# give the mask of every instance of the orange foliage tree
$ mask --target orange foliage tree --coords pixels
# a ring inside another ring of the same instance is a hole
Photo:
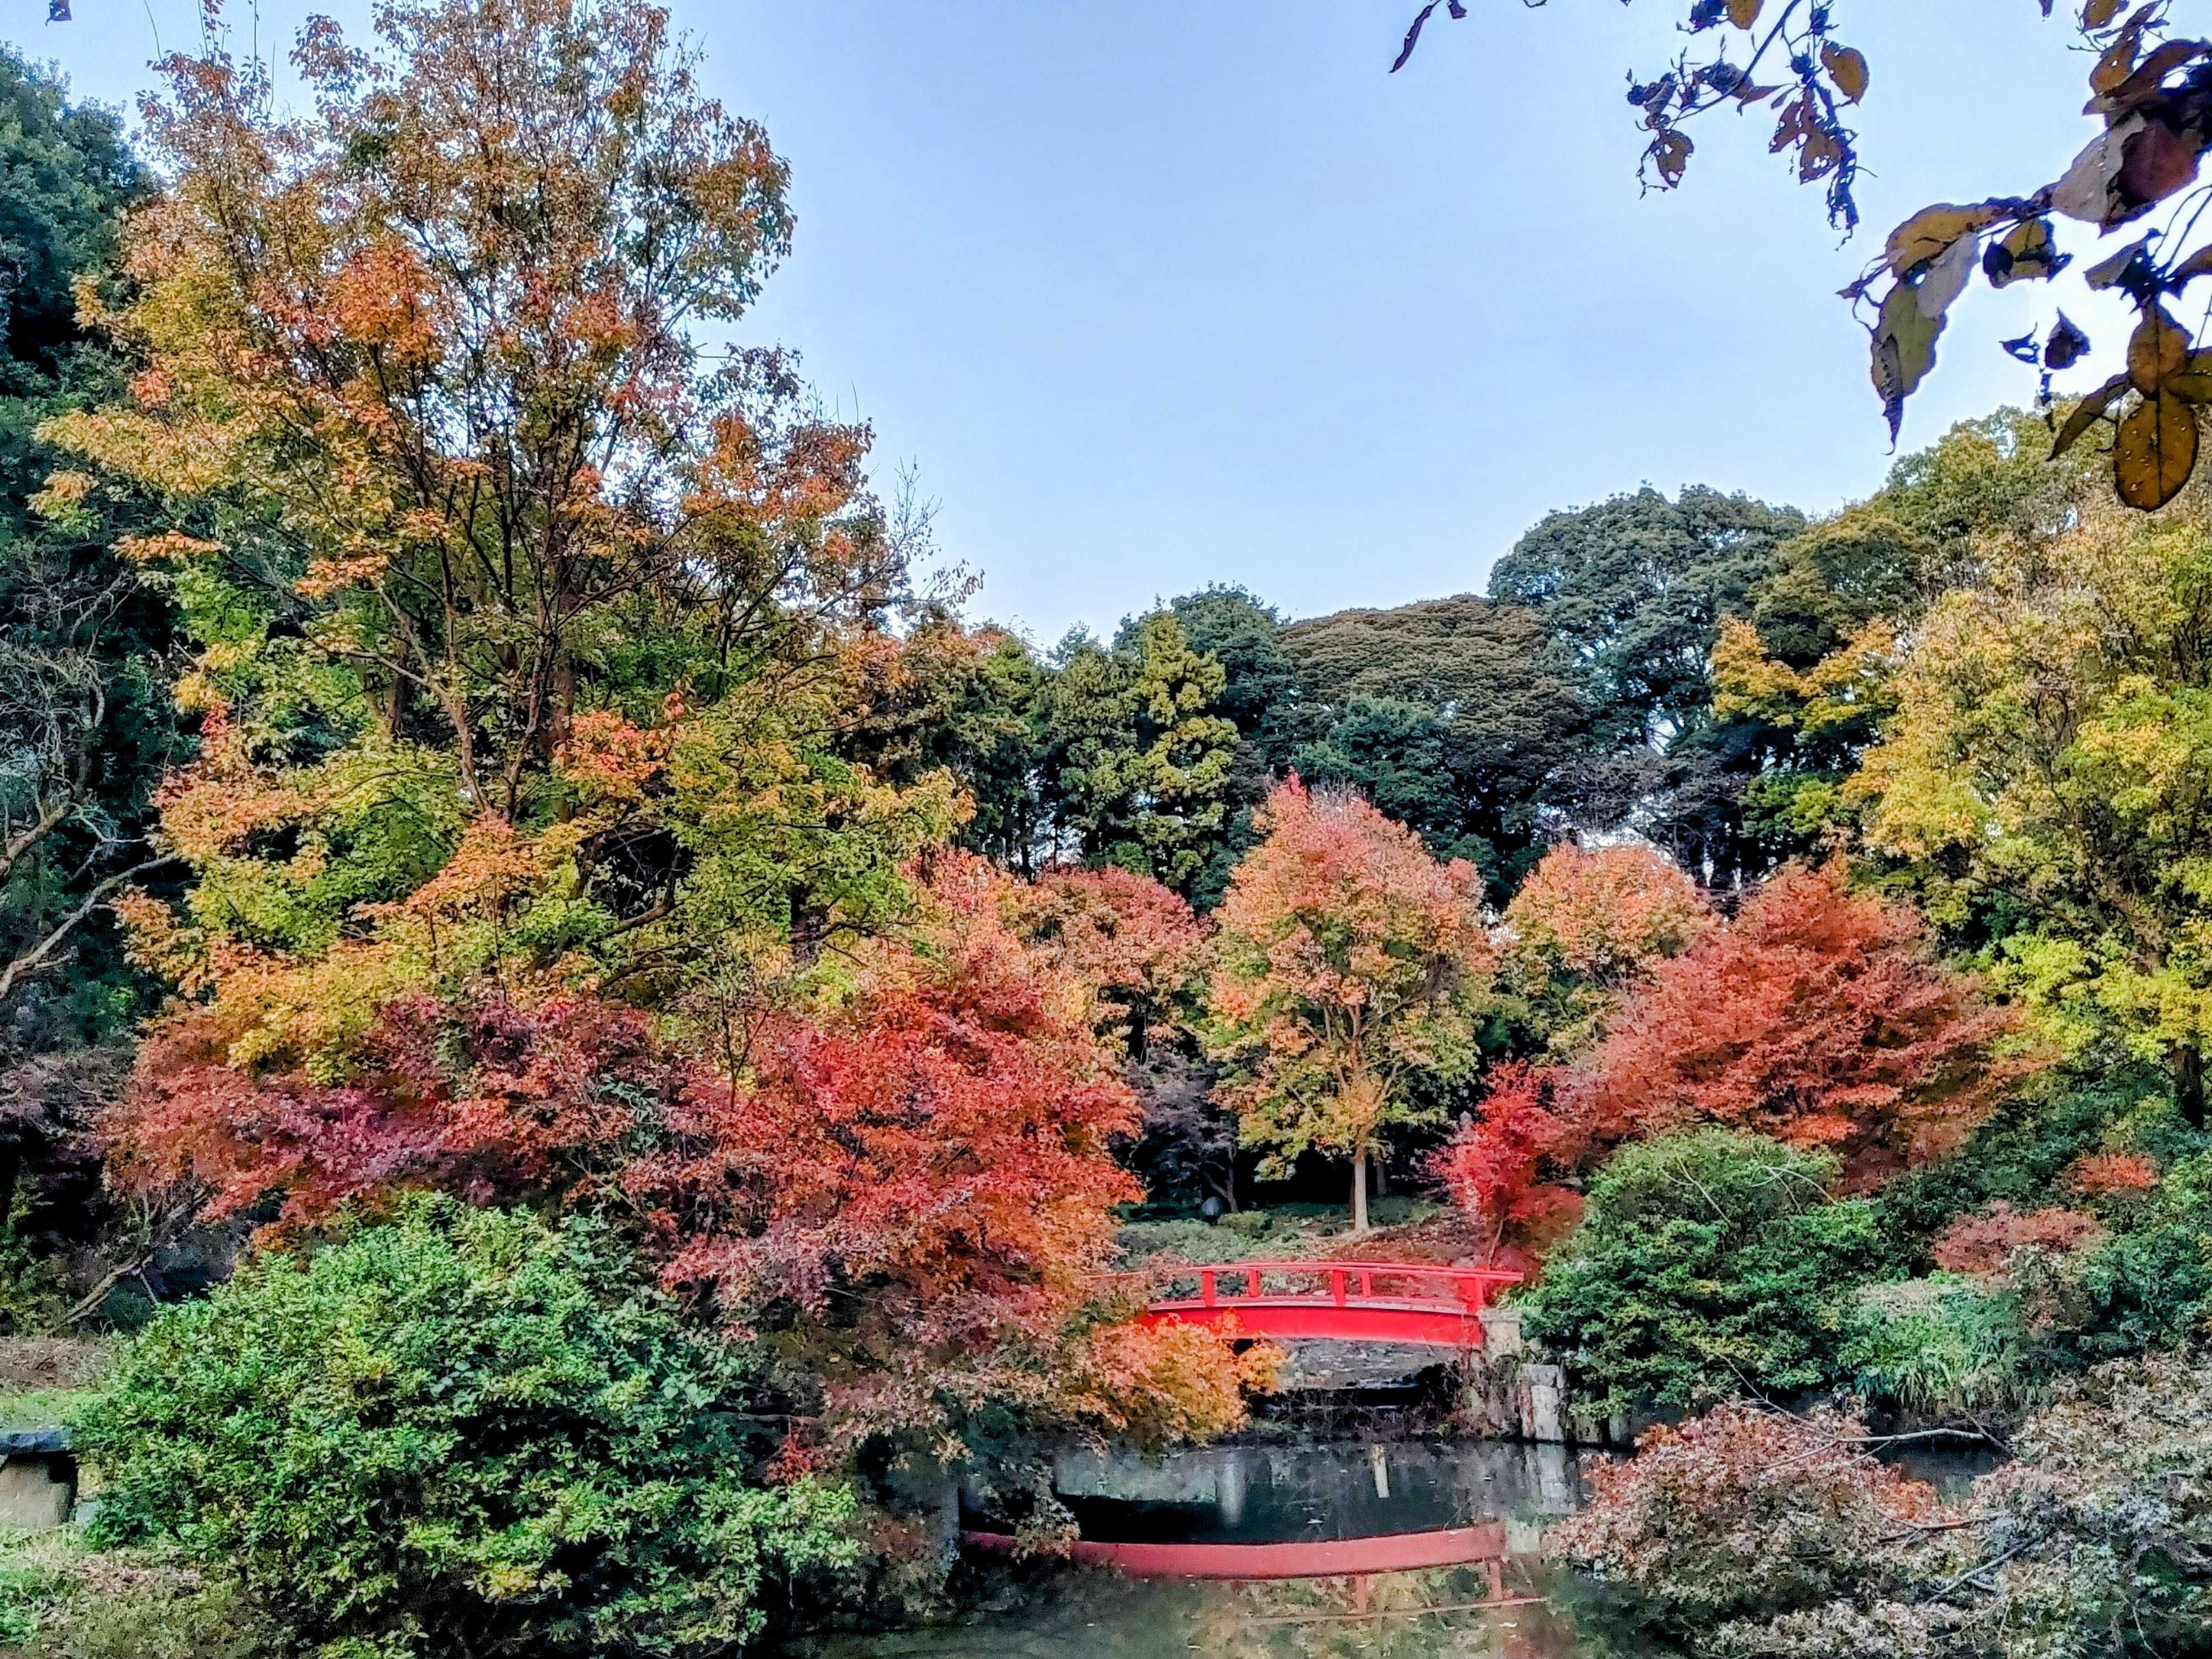
[[[1012,883],[975,859],[947,854],[930,888],[936,913],[915,938],[885,941],[869,952],[853,994],[832,1006],[770,1014],[756,1034],[744,1076],[698,1073],[670,1120],[670,1144],[627,1172],[624,1189],[652,1220],[670,1283],[706,1291],[730,1322],[779,1332],[822,1385],[825,1411],[845,1437],[893,1428],[941,1433],[989,1398],[1046,1406],[1066,1386],[1096,1400],[1114,1355],[1145,1370],[1121,1338],[1097,1349],[1083,1311],[1112,1253],[1114,1208],[1141,1199],[1141,1188],[1112,1160],[1108,1142],[1136,1127],[1137,1103],[1093,1023],[1095,988],[1006,926]]]
[[[1143,1059],[1151,1028],[1179,1019],[1178,1006],[1192,989],[1199,971],[1204,933],[1191,907],[1181,896],[1151,878],[1109,865],[1096,870],[1062,866],[1042,872],[1034,884],[1013,884],[1013,925],[1024,939],[1045,952],[1060,968],[1094,990],[1100,1024],[1120,1031],[1133,1058]]]
[[[647,1015],[583,992],[534,988],[386,997],[333,1073],[325,1050],[255,1055],[264,1011],[241,993],[181,1009],[149,1037],[133,1088],[107,1121],[117,1180],[147,1190],[196,1192],[208,1218],[264,1213],[287,1229],[313,1225],[349,1204],[376,1211],[409,1188],[436,1187],[477,1200],[584,1205],[625,1222],[672,1287],[696,1292],[721,1323],[772,1337],[787,1389],[810,1399],[840,1451],[875,1433],[921,1432],[939,1443],[988,1401],[1118,1425],[1148,1437],[1216,1432],[1242,1419],[1242,1386],[1261,1374],[1206,1345],[1133,1334],[1092,1303],[1114,1248],[1114,1210],[1143,1194],[1109,1149],[1138,1121],[1113,1033],[1097,1029],[1102,975],[1128,971],[1016,933],[1024,890],[976,858],[945,852],[935,860],[915,926],[862,946],[842,988],[755,1008],[737,1068],[659,1040]]]
[[[1550,850],[1528,875],[1505,910],[1504,953],[1509,974],[1531,1003],[1556,1048],[1568,1047],[1584,1037],[1624,992],[1642,981],[1655,963],[1679,953],[1712,921],[1711,911],[1692,877],[1656,848],[1632,842],[1593,848],[1566,842]]]
[[[1954,1150],[2039,1059],[2016,1044],[2013,1012],[1984,1000],[1975,982],[1936,960],[1917,914],[1904,905],[1850,890],[1842,869],[1785,869],[1747,896],[1733,921],[1705,925],[1678,955],[1652,958],[1599,1035],[1572,1063],[1500,1068],[1475,1114],[1438,1155],[1431,1169],[1492,1249],[1539,1249],[1577,1206],[1571,1181],[1607,1147],[1708,1121],[1753,1129],[1799,1146],[1834,1149],[1857,1180]]]
[[[1494,975],[1495,957],[1481,921],[1480,872],[1462,860],[1440,865],[1413,834],[1353,793],[1311,793],[1294,777],[1276,787],[1255,820],[1264,837],[1235,870],[1218,918],[1206,1041],[1231,1068],[1218,1097],[1242,1117],[1244,1141],[1267,1149],[1261,1170],[1282,1171],[1310,1148],[1350,1159],[1354,1231],[1367,1229],[1367,1167],[1390,1127],[1440,1115],[1418,1088],[1462,1081],[1477,1065],[1476,1026]]]
[[[1842,868],[1785,869],[1747,897],[1732,924],[1711,930],[1654,970],[1650,982],[1628,999],[1583,1067],[1575,1092],[1591,1134],[1608,1142],[1708,1121],[1755,1130],[1800,1146],[1830,1146],[1863,1174],[1954,1150],[2034,1061],[2009,1045],[2016,1024],[2011,1011],[1984,1001],[1974,981],[1937,961],[1919,915],[1907,906],[1850,890]]]
[[[119,307],[88,287],[80,306],[141,368],[125,402],[58,416],[45,435],[94,471],[59,475],[45,501],[66,517],[112,480],[174,501],[182,530],[126,545],[140,559],[222,571],[353,675],[389,732],[439,732],[471,809],[522,816],[585,690],[620,638],[653,626],[694,639],[702,677],[751,672],[767,656],[805,659],[825,628],[868,615],[901,581],[900,562],[864,500],[866,430],[808,416],[797,379],[775,353],[738,351],[711,364],[694,331],[740,317],[790,240],[786,170],[761,130],[703,96],[660,9],[539,0],[401,0],[376,12],[386,53],[360,49],[326,19],[309,25],[293,58],[313,113],[281,114],[268,70],[221,52],[164,60],[167,91],[145,103],[147,137],[175,185],[131,220]],[[237,640],[204,672],[230,672],[244,654]]]

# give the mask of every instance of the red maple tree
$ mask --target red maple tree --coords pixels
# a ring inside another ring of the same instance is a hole
[[[234,1062],[222,1008],[206,1005],[174,1016],[143,1043],[133,1085],[102,1123],[115,1179],[127,1188],[197,1190],[210,1220],[277,1205],[273,1225],[285,1231],[317,1222],[348,1203],[374,1202],[407,1187],[437,1186],[483,1201],[605,1182],[620,1167],[627,1139],[674,1094],[681,1075],[654,1051],[642,1016],[583,994],[564,994],[526,1002],[499,990],[449,1003],[420,993],[393,999],[379,1010],[353,1074],[326,1081],[300,1067],[264,1072]]]
[[[1152,1027],[1177,1019],[1176,1002],[1191,990],[1199,968],[1204,932],[1187,900],[1149,877],[1112,866],[1099,869],[1059,867],[1042,872],[1034,884],[1010,884],[1012,923],[1024,942],[1042,951],[1058,969],[1091,988],[1101,1024],[1119,1029],[1131,1054],[1142,1058]]]
[[[1431,1159],[1431,1173],[1476,1229],[1484,1261],[1525,1264],[1581,1213],[1581,1196],[1559,1179],[1577,1167],[1585,1143],[1579,1121],[1560,1092],[1573,1081],[1559,1069],[1513,1061],[1498,1068],[1491,1076],[1477,1113]]]
[[[1784,869],[1747,898],[1732,925],[1707,931],[1680,955],[1655,965],[1649,981],[1627,999],[1581,1072],[1575,1096],[1593,1141],[1610,1143],[1707,1121],[1749,1128],[1796,1145],[1833,1147],[1857,1178],[1954,1151],[2037,1060],[2011,1043],[2017,1023],[2010,1010],[1984,1001],[1974,980],[1937,961],[1918,915],[1905,905],[1850,890],[1840,867]]]

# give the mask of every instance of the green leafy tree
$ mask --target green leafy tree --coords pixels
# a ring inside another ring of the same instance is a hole
[[[2048,1035],[2077,1054],[2097,1043],[2169,1065],[2185,1115],[2205,1122],[2204,1047],[2212,1036],[2212,916],[2203,899],[2212,860],[2204,781],[2212,772],[2204,639],[2212,617],[2212,562],[2206,506],[2194,496],[2154,520],[2092,501],[2075,526],[2043,544],[1987,544],[1978,579],[1943,596],[1915,629],[1893,678],[1895,710],[1850,787],[1865,807],[1865,835],[1875,848],[1909,863],[1929,892],[1931,913],[1956,927],[2001,911],[1990,947],[1999,977],[2042,1015]]]
[[[151,858],[143,837],[151,793],[173,737],[162,674],[170,626],[167,605],[109,550],[108,542],[147,510],[144,501],[126,498],[66,529],[44,522],[31,507],[58,457],[35,435],[41,422],[117,391],[119,367],[79,330],[72,283],[100,273],[113,258],[124,212],[150,188],[112,112],[69,100],[64,83],[0,47],[0,735],[9,756],[0,772],[0,996],[19,1035],[32,1026],[32,1048],[99,1035],[128,1004],[125,974],[102,902]]]
[[[1227,822],[1226,799],[1238,730],[1216,709],[1226,678],[1218,661],[1194,649],[1171,611],[1142,617],[1111,653],[1085,638],[1064,646],[1050,692],[1047,764],[1059,795],[1058,810],[1074,849],[1085,861],[1116,863],[1187,893],[1199,878]]]
[[[1387,788],[1439,856],[1467,856],[1479,866],[1501,900],[1540,849],[1540,808],[1553,775],[1583,752],[1583,703],[1565,678],[1546,667],[1544,626],[1528,609],[1464,595],[1385,610],[1352,610],[1297,623],[1285,631],[1284,649],[1302,675],[1317,737],[1296,760],[1357,787]]]
[[[1283,647],[1284,621],[1278,612],[1241,587],[1214,585],[1169,602],[1192,647],[1221,663],[1224,685],[1214,705],[1217,712],[1235,722],[1237,732],[1224,799],[1228,822],[1190,896],[1202,909],[1218,905],[1235,862],[1257,841],[1252,817],[1291,764],[1296,744],[1312,726],[1316,711],[1308,704],[1299,672]]]
[[[1761,1136],[1712,1129],[1626,1146],[1592,1182],[1583,1217],[1550,1260],[1529,1300],[1529,1332],[1560,1356],[1583,1382],[1600,1410],[1698,1406],[1741,1393],[1790,1396],[1832,1382],[1838,1347],[1852,1311],[1851,1294],[1876,1260],[1875,1210],[1864,1199],[1831,1202],[1827,1194],[1841,1167],[1832,1154],[1796,1150]]]
[[[1802,514],[1702,486],[1685,489],[1674,501],[1650,487],[1576,511],[1553,513],[1526,533],[1492,568],[1488,592],[1494,601],[1524,606],[1536,612],[1589,702],[1598,737],[1611,745],[1642,743],[1664,747],[1701,722],[1711,702],[1710,655],[1722,618],[1747,610],[1753,587],[1777,568],[1779,546],[1806,526]]]
[[[851,1494],[807,1480],[770,1489],[747,1479],[756,1459],[730,1410],[745,1401],[750,1369],[744,1351],[693,1334],[602,1228],[577,1219],[553,1228],[524,1216],[422,1199],[310,1255],[264,1255],[206,1299],[166,1310],[137,1340],[77,1425],[80,1447],[106,1481],[94,1534],[102,1543],[167,1542],[212,1574],[235,1574],[251,1599],[310,1650],[333,1656],[716,1654],[745,1644],[763,1629],[769,1575],[849,1563],[853,1549],[838,1537]]]
[[[1724,618],[1747,611],[1754,589],[1778,568],[1782,544],[1806,527],[1802,514],[1701,486],[1685,489],[1674,501],[1650,487],[1581,509],[1552,514],[1525,534],[1491,570],[1491,599],[1534,611],[1553,645],[1548,657],[1588,705],[1590,730],[1587,761],[1553,793],[1577,829],[1602,831],[1630,821],[1684,865],[1717,881],[1761,869],[1766,860],[1741,835],[1741,798],[1747,780],[1766,765],[1771,744],[1755,726],[1713,720],[1711,659]]]

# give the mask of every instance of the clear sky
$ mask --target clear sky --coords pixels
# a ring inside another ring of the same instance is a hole
[[[1624,76],[1668,54],[1682,0],[1474,1],[1468,21],[1437,20],[1406,72],[1385,75],[1414,0],[672,0],[677,21],[705,47],[708,83],[733,108],[762,119],[793,168],[799,246],[752,318],[751,336],[797,347],[826,404],[875,423],[879,475],[913,467],[946,552],[983,576],[975,610],[1048,641],[1213,580],[1243,583],[1295,616],[1482,588],[1490,562],[1542,513],[1638,487],[1701,482],[1824,511],[1875,489],[1893,458],[1866,373],[1866,337],[1833,294],[1876,252],[1887,225],[1929,200],[2022,191],[2057,174],[2094,127],[2075,120],[2087,64],[2030,0],[1832,0],[1839,32],[1874,63],[1863,126],[1868,230],[1844,246],[1765,144],[1771,122],[1708,116],[1685,189],[1640,198]],[[1954,421],[2033,396],[2033,377],[1995,345],[2065,306],[2112,356],[2118,332],[2072,282],[1969,295],[1907,420],[1905,446],[1925,444]],[[198,39],[191,0],[75,0],[75,23],[44,26],[42,0],[9,0],[11,39],[67,70],[80,94],[126,102],[148,82],[155,33],[172,49]],[[231,9],[234,46],[286,46],[310,9],[358,22],[357,0]]]

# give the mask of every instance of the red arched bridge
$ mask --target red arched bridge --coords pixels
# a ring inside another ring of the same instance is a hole
[[[1509,1270],[1358,1261],[1269,1261],[1205,1267],[1170,1265],[1111,1276],[1114,1285],[1145,1297],[1144,1322],[1234,1323],[1238,1334],[1286,1340],[1318,1340],[1434,1346],[1464,1351],[1482,1346],[1481,1312],[1497,1291],[1520,1280],[1521,1275]]]

